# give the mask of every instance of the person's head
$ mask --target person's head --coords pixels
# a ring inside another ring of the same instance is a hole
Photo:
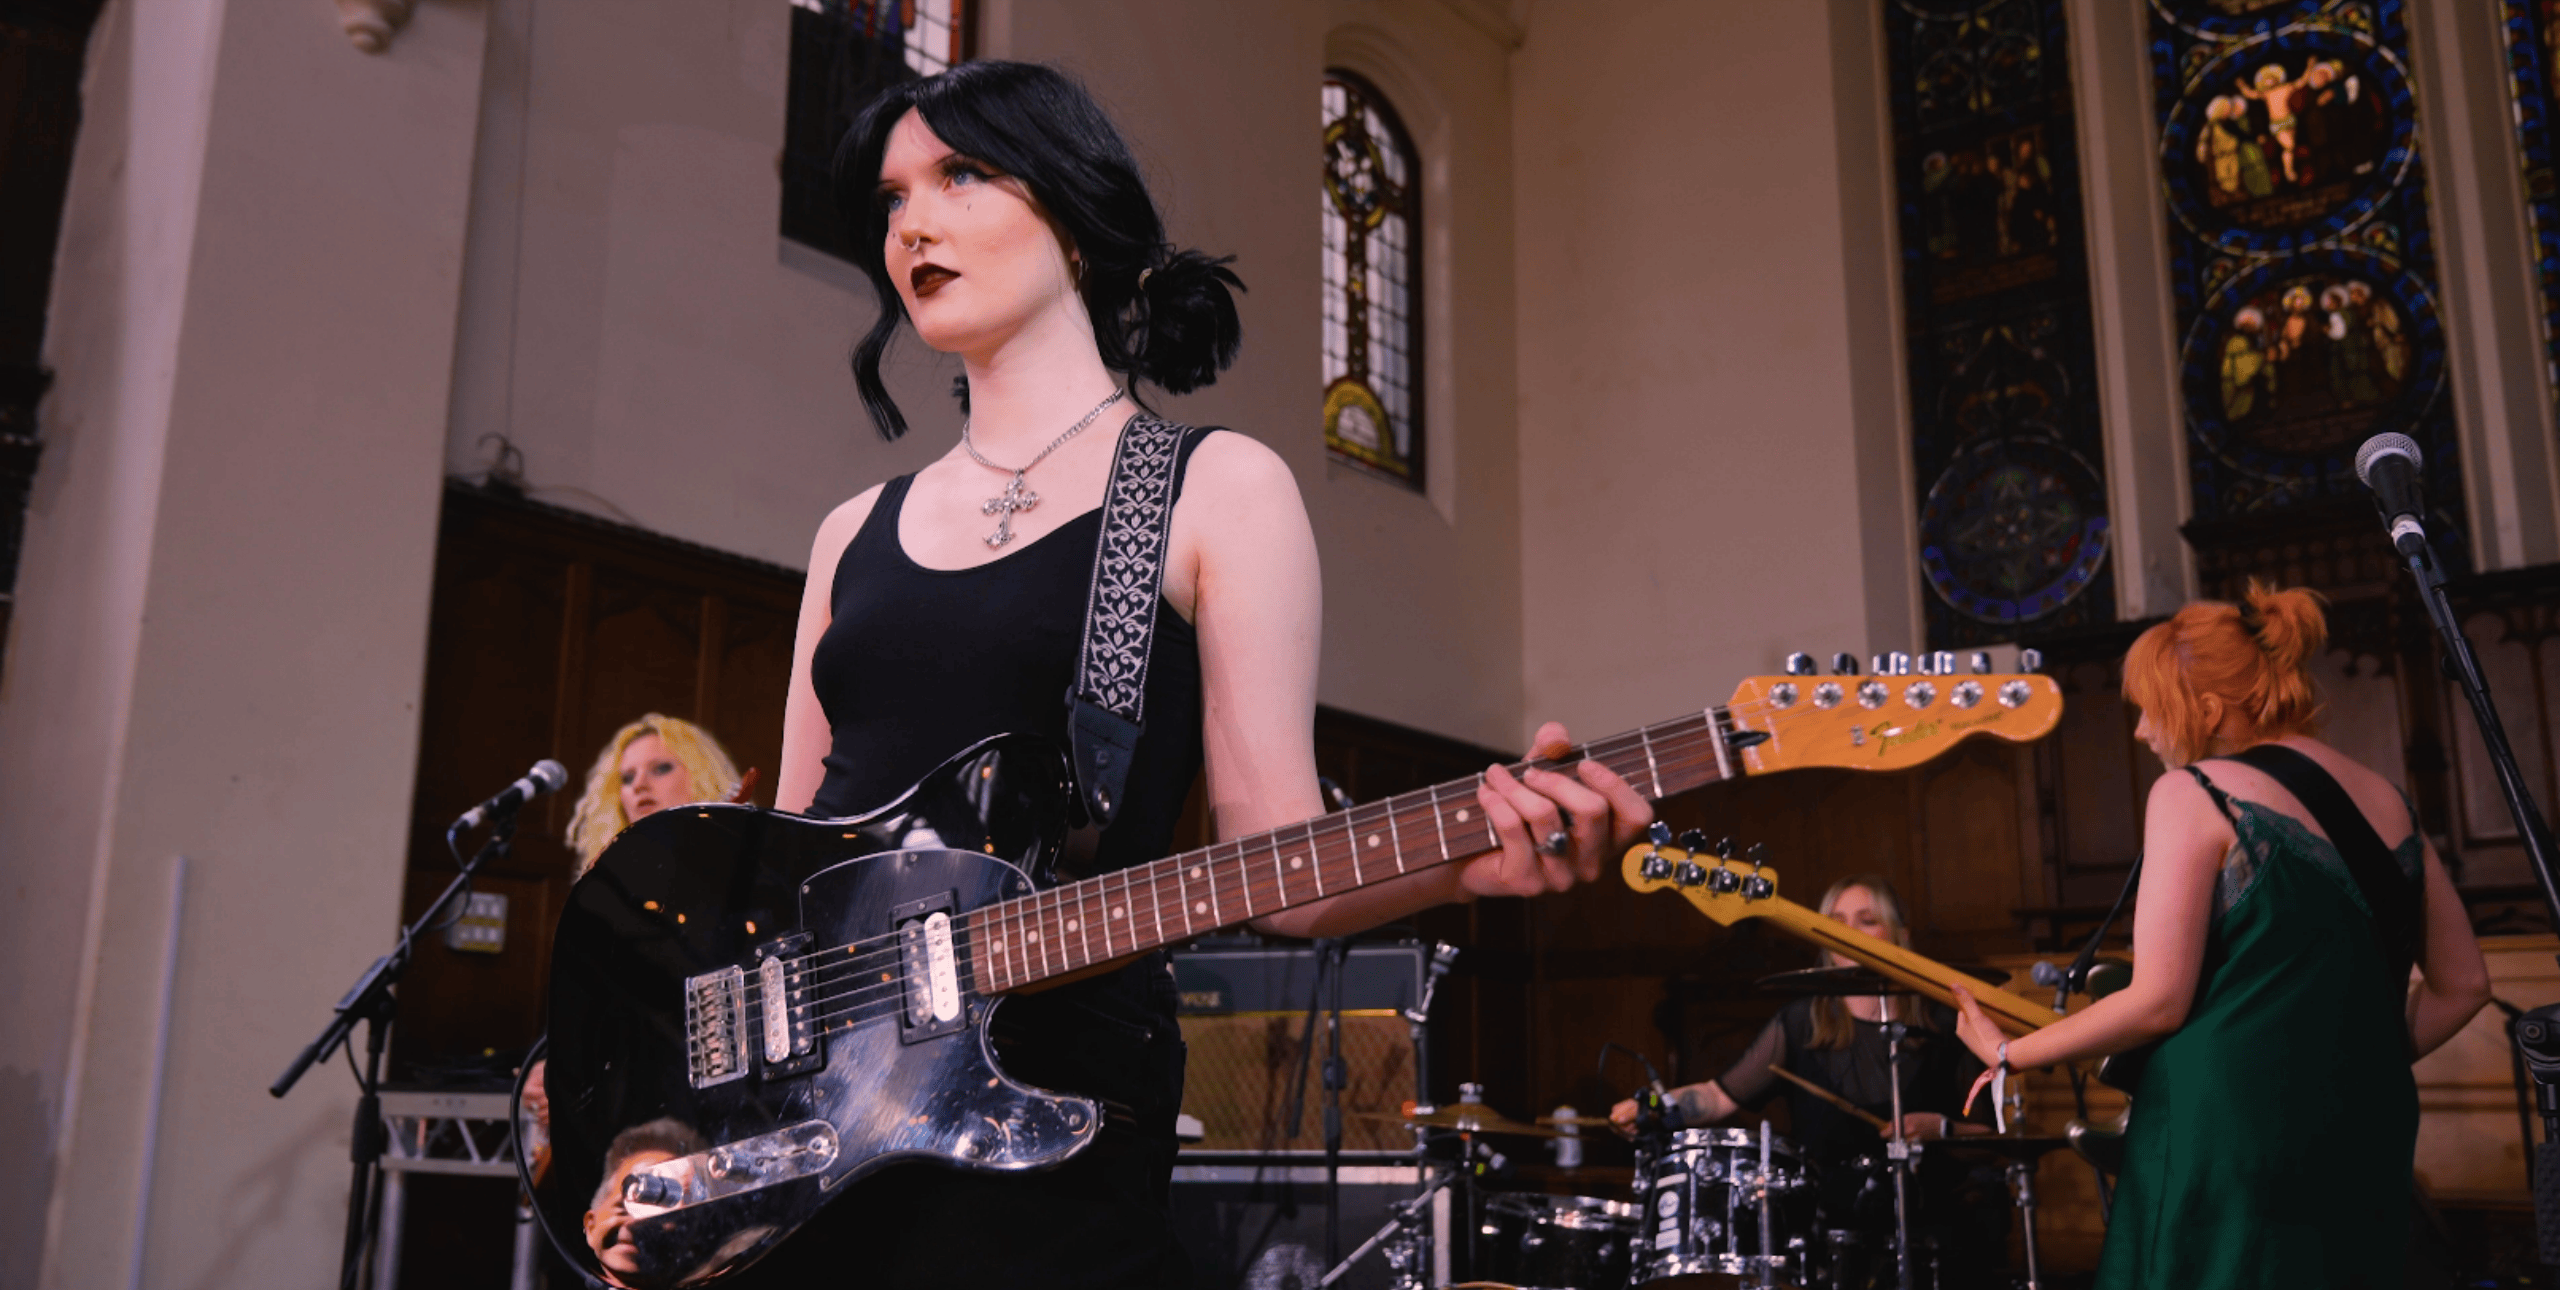
[[[1863,934],[1907,948],[1911,940],[1903,903],[1889,879],[1874,873],[1847,876],[1831,884],[1819,903],[1818,912]],[[1823,1049],[1845,1048],[1852,1042],[1855,1031],[1851,1013],[1838,997],[1815,999],[1809,1045]],[[1915,996],[1896,995],[1889,1010],[1894,1018],[1909,1024],[1920,1024],[1926,1017]],[[1821,959],[1824,966],[1852,966],[1854,961],[1825,950]]]
[[[2285,291],[2281,299],[2282,306],[2289,314],[2308,314],[2313,306],[2314,298],[2309,286],[2296,284]]]
[[[2314,61],[2306,70],[2305,77],[2308,83],[2315,88],[2324,87],[2333,82],[2337,74],[2337,64],[2326,60]]]
[[[2361,306],[2372,299],[2372,287],[2362,280],[2352,280],[2345,286],[2346,296],[2351,305]]]
[[[2345,308],[2349,304],[2350,294],[2343,285],[2332,284],[2321,291],[2320,302],[2322,309],[2333,311]]]
[[[726,752],[708,731],[681,719],[651,712],[619,729],[599,753],[567,829],[567,842],[579,857],[578,872],[583,874],[619,832],[631,823],[665,807],[699,801],[722,801],[737,791],[740,775]]]
[[[1909,943],[1909,933],[1901,899],[1888,879],[1876,874],[1861,874],[1840,879],[1828,889],[1819,904],[1819,912],[1864,934],[1907,947]]]
[[[2229,96],[2216,96],[2207,103],[2206,118],[2209,122],[2221,122],[2236,114],[2234,106]]]
[[[889,88],[865,111],[837,150],[833,188],[857,261],[873,283],[881,313],[853,353],[859,395],[884,437],[899,438],[907,423],[880,379],[879,364],[901,322],[911,322],[932,349],[971,355],[989,352],[1026,327],[1064,324],[1088,331],[1103,366],[1133,382],[1147,381],[1177,395],[1212,383],[1237,354],[1241,330],[1230,288],[1243,287],[1221,260],[1170,246],[1156,205],[1120,135],[1085,89],[1047,65],[987,60]]]
[[[2289,75],[2282,65],[2270,63],[2258,69],[2254,76],[2254,85],[2257,90],[2264,91],[2284,85],[2289,81]]]
[[[2243,605],[2209,601],[2191,603],[2138,637],[2124,660],[2123,694],[2142,714],[2136,733],[2172,770],[2204,757],[2316,730],[2321,708],[2308,663],[2326,643],[2327,632],[2318,594],[2305,588],[2275,589],[2252,578]]]
[[[2254,333],[2264,330],[2264,315],[2255,306],[2241,308],[2233,317],[2233,326],[2236,331],[2247,333]]]
[[[615,1137],[605,1153],[605,1166],[596,1191],[582,1221],[585,1239],[611,1281],[622,1286],[649,1286],[659,1283],[665,1272],[630,1235],[629,1226],[634,1219],[661,1212],[657,1207],[635,1206],[625,1198],[625,1181],[636,1170],[692,1155],[707,1146],[699,1134],[681,1122],[668,1116],[628,1128]]]

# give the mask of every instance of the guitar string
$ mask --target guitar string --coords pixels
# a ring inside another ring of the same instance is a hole
[[[804,979],[803,988],[823,989],[852,985],[850,989],[804,1001],[801,1006],[805,1008],[822,1008],[886,992],[903,991],[910,988],[895,980],[868,981],[872,972],[893,964],[906,952],[903,947],[893,947],[887,950],[861,955],[851,963],[828,964],[813,970]],[[1081,909],[1097,903],[1110,905],[1110,897],[1099,888],[1057,902],[1059,909],[1051,912],[1060,912],[1071,904]],[[1106,937],[1106,954],[1099,958],[1069,950],[1065,971],[1073,971],[1118,957],[1119,952],[1109,950]],[[1276,877],[1268,881],[1249,873],[1245,885],[1253,888],[1257,895],[1263,894],[1265,886],[1275,889],[1271,894],[1276,896],[1286,894],[1276,890],[1281,884]],[[1675,766],[1687,759],[1702,765],[1707,761],[1692,754],[1684,756],[1676,751],[1673,755]],[[1440,785],[1433,788],[1443,793],[1455,788],[1462,788],[1472,794],[1472,785]],[[992,944],[977,952],[980,959],[1004,952],[995,949]],[[1057,896],[1073,889],[1058,888],[1042,894]],[[1285,907],[1285,900],[1273,900],[1274,907]],[[854,978],[862,978],[862,984],[853,985]],[[1385,814],[1381,812],[1370,823],[1374,823]],[[1444,862],[1432,860],[1431,866]]]
[[[1792,723],[1794,718],[1828,709],[1779,709],[1765,699],[1708,710],[1693,718],[1677,718],[1660,724],[1674,728],[1655,740],[1650,727],[1593,741],[1582,748],[1586,756],[1604,759],[1644,749],[1646,743],[1653,743],[1651,769],[1658,776],[1665,746],[1694,742],[1707,733],[1719,712],[1730,722],[1737,715],[1746,720],[1765,711],[1772,712],[1769,724]],[[867,977],[885,961],[892,963],[905,953],[903,947],[871,948],[901,935],[892,931],[838,949],[832,947],[786,963],[803,974],[802,989],[823,989],[847,984],[852,977]],[[1329,820],[1339,821],[1352,834],[1362,825],[1390,824],[1416,807],[1427,806],[1435,813],[1445,804],[1452,789],[1471,796],[1476,788],[1470,781],[1438,785],[1304,823],[1311,832]],[[1099,885],[1081,891],[1082,883],[1034,894],[1050,896],[1061,910],[1071,901],[1081,910],[1088,902],[1109,905],[1109,897]],[[1276,855],[1279,849],[1278,829],[1262,835],[1260,846],[1239,845],[1256,839],[1242,839],[1202,849],[1209,852],[1231,844],[1237,849],[1230,857],[1202,856],[1201,862],[1215,865],[1232,860],[1240,863],[1253,851],[1268,848]],[[902,988],[897,981],[887,980],[858,987],[852,992],[827,995],[802,1006],[823,1006],[870,992]],[[1675,769],[1693,769],[1708,761],[1691,750],[1671,752],[1670,759]],[[1247,868],[1240,892],[1249,907],[1254,896],[1265,894],[1262,881]],[[1275,874],[1268,893],[1275,908],[1288,907],[1285,879]],[[1108,960],[1110,954],[1099,960],[1089,956],[1089,941],[1084,963],[1076,963],[1073,950],[1061,950],[1069,962],[1068,971]],[[1122,877],[1124,889],[1137,885],[1131,876],[1144,865],[1103,877]],[[847,961],[831,963],[818,962],[836,953],[851,956]],[[1321,857],[1323,839],[1310,837],[1316,844],[1319,867],[1325,863]],[[1153,889],[1163,874],[1149,875],[1146,881]],[[1428,794],[1428,803],[1405,800]],[[1149,894],[1160,899],[1162,892],[1151,890]],[[1106,952],[1111,936],[1106,930]],[[1090,930],[1078,929],[1088,938]],[[1434,861],[1420,868],[1444,862]],[[1535,763],[1516,763],[1515,767]]]
[[[903,1007],[903,1001],[893,1003],[884,1011],[875,1011],[876,1004],[891,1001],[876,999],[878,995],[892,993],[903,995],[909,992],[910,987],[893,979],[885,979],[834,994],[803,1002],[802,1007],[815,1011],[810,1023],[822,1027],[851,1018],[847,1024],[856,1025],[876,1017],[896,1015]],[[1335,817],[1348,827],[1365,815],[1365,822],[1371,826],[1382,821],[1392,824],[1395,817],[1422,803],[1403,801],[1423,794],[1429,795],[1429,805],[1435,810],[1447,800],[1445,795],[1453,788],[1472,795],[1474,784],[1460,782],[1438,785],[1350,811],[1338,813]],[[1640,746],[1650,734],[1649,730],[1628,735],[1614,736],[1585,746],[1586,755],[1605,757],[1617,752],[1634,751],[1626,742],[1632,738]],[[1071,950],[1060,951],[1068,958],[1067,972],[1099,962],[1107,962],[1112,955],[1109,949],[1109,938],[1106,933],[1106,951],[1104,959],[1091,958],[1088,941],[1083,964],[1075,962],[1075,953]],[[1684,769],[1704,765],[1708,759],[1701,757],[1693,750],[1672,753],[1674,768]],[[1707,719],[1700,719],[1695,726],[1676,735],[1668,735],[1659,743],[1669,743],[1674,740],[1694,742],[1699,735],[1706,733],[1708,726]],[[1109,898],[1098,885],[1088,891],[1075,892],[1074,902],[1080,910],[1089,901],[1098,900],[1107,904]],[[881,958],[897,959],[905,953],[902,947],[893,949],[887,954],[857,955],[857,963],[864,967],[876,966]],[[1285,881],[1275,874],[1273,883],[1276,907],[1286,907]],[[802,987],[806,989],[815,978],[815,971],[840,970],[857,964],[833,964],[820,969],[805,971]],[[747,1010],[758,1015],[764,1012],[762,984],[758,984],[753,1005]],[[1243,887],[1250,893],[1258,889],[1260,885],[1248,867]],[[1312,837],[1313,827],[1328,817],[1318,817],[1318,820],[1305,822],[1310,828],[1310,841],[1318,842],[1319,866],[1325,862],[1321,859],[1321,840]],[[1276,857],[1279,847],[1278,838],[1266,833],[1263,845],[1269,847]],[[1235,855],[1229,858],[1240,861],[1256,847],[1238,846]],[[975,967],[975,953],[959,953],[955,956]],[[1043,894],[1060,898],[1075,888],[1059,888]],[[816,987],[846,984],[846,978],[840,975]],[[896,932],[885,936],[872,938],[871,942],[857,942],[856,946],[894,937]],[[823,951],[798,961],[803,964],[822,956]],[[1658,747],[1653,750],[1657,766],[1662,757],[1662,749]],[[1214,857],[1203,857],[1204,863],[1215,864],[1224,862]],[[1061,909],[1067,902],[1062,899],[1056,902]],[[855,953],[854,947],[848,946],[845,953]],[[1118,876],[1125,878],[1130,871],[1123,871]],[[1612,744],[1621,745],[1614,750],[1607,747]],[[973,952],[976,947],[972,944],[966,947]],[[1736,705],[1750,708],[1762,705]],[[955,952],[963,948],[955,943]],[[1712,709],[1705,717],[1713,718]],[[1357,832],[1355,827],[1346,832]],[[1444,862],[1434,861],[1432,865]]]
[[[1472,782],[1436,785],[1331,816],[1301,823],[1312,829],[1334,819],[1341,823],[1374,826],[1385,823],[1391,815],[1417,814],[1427,810],[1435,813],[1452,800],[1472,797],[1475,790]],[[786,962],[786,967],[812,974],[835,973],[829,984],[842,981],[847,968],[859,976],[906,952],[903,947],[880,945],[902,934],[891,931],[841,948],[831,947]],[[1036,895],[1049,898],[1061,909],[1071,905],[1081,907],[1096,904],[1108,906],[1113,903],[1100,885],[1085,887],[1085,883],[1099,883],[1110,878],[1126,878],[1125,887],[1135,887],[1151,879],[1137,876],[1146,866],[1137,866],[1077,884],[1049,889]],[[1202,864],[1223,865],[1262,850],[1278,851],[1283,843],[1276,835],[1284,830],[1274,830],[1264,835],[1217,844],[1203,851],[1235,848],[1233,855],[1197,858],[1184,867],[1198,867]],[[1271,894],[1274,909],[1288,906],[1279,878],[1266,879],[1249,873],[1245,884],[1255,897]],[[1706,764],[1713,759],[1677,750],[1663,751],[1668,741],[1657,741],[1657,760],[1668,760],[1677,768]],[[849,962],[818,962],[836,954],[853,955]],[[1316,838],[1319,865],[1324,863],[1321,856],[1325,839]],[[1168,857],[1149,865],[1161,864],[1180,857]],[[1428,795],[1429,801],[1408,800]],[[1444,863],[1435,859],[1430,865]],[[1695,734],[1685,737],[1694,740]]]
[[[825,988],[847,984],[851,977],[866,977],[886,963],[891,964],[906,952],[903,947],[871,948],[900,934],[888,933],[838,949],[834,947],[788,962],[804,972],[803,988]],[[1434,786],[1303,823],[1312,830],[1330,819],[1346,825],[1374,826],[1425,807],[1436,813],[1454,794],[1470,798],[1476,789],[1472,782],[1456,782]],[[1700,768],[1714,760],[1711,753],[1702,755],[1691,746],[1707,733],[1706,721],[1702,718],[1664,724],[1689,724],[1689,728],[1653,741],[1655,763],[1667,761],[1677,770]],[[1072,904],[1080,909],[1092,904],[1111,905],[1110,897],[1100,885],[1082,890],[1080,884],[1036,893],[1051,898],[1057,912]],[[1248,869],[1241,891],[1250,906],[1252,897],[1268,895],[1274,908],[1287,907],[1285,880],[1276,875],[1267,883]],[[1256,839],[1232,840],[1217,847],[1235,846],[1233,856],[1200,858],[1206,864],[1224,864],[1231,860],[1240,862],[1254,851],[1268,849],[1276,855],[1280,847],[1279,829],[1261,836],[1259,845],[1239,845]],[[1646,738],[1641,734],[1627,734],[1593,742],[1585,751],[1604,757],[1640,749]],[[1066,970],[1071,971],[1116,957],[1116,951],[1098,959],[1086,955],[1081,963],[1073,951],[1065,951],[1069,960]],[[1103,876],[1124,878],[1124,888],[1136,887],[1141,880],[1133,876],[1145,865]],[[855,992],[901,988],[892,980],[857,987]],[[839,953],[853,956],[849,961],[811,965],[818,960]],[[832,1003],[853,996],[842,993],[822,997],[816,1004]],[[1320,863],[1324,839],[1315,838]],[[1144,878],[1151,888],[1161,873]],[[1408,800],[1428,794],[1429,802]],[[1431,867],[1444,861],[1432,861],[1425,865],[1405,867]],[[1079,935],[1089,936],[1089,929],[1075,929]],[[1625,745],[1614,750],[1606,745]],[[1111,937],[1106,931],[1106,948]]]

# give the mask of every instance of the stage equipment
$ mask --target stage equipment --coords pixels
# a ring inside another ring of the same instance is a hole
[[[1193,1262],[1193,1284],[1203,1290],[1314,1290],[1326,1275],[1321,1197],[1326,1172],[1314,1161],[1279,1163],[1247,1155],[1187,1156],[1174,1167],[1170,1196],[1173,1227]],[[1390,1229],[1385,1258],[1376,1258],[1367,1245],[1353,1252],[1336,1284],[1358,1290],[1389,1290],[1397,1286],[1446,1286],[1451,1274],[1448,1259],[1457,1213],[1446,1189],[1447,1172],[1406,1163],[1345,1164],[1340,1173],[1343,1218],[1349,1230]],[[1426,1187],[1408,1242],[1395,1241],[1396,1211]],[[1401,1267],[1397,1260],[1419,1260],[1419,1266]]]
[[[1646,1230],[1639,1233],[1632,1280],[1640,1283],[1680,1277],[1715,1276],[1740,1278],[1754,1285],[1805,1285],[1816,1262],[1814,1193],[1808,1169],[1793,1143],[1777,1137],[1764,1120],[1756,1133],[1734,1128],[1683,1129],[1671,1134],[1664,1147],[1639,1159],[1635,1187]]]
[[[2441,645],[2445,672],[2462,688],[2555,928],[2560,928],[2560,869],[2556,869],[2554,836],[2525,783],[2474,650],[2446,596],[2444,571],[2428,539],[2416,477],[2423,457],[2405,436],[2386,434],[2368,439],[2356,455],[2359,475],[2373,490],[2395,548],[2404,558]],[[2539,1254],[2545,1265],[2560,1265],[2560,1003],[2529,1010],[2515,1022],[2516,1041],[2536,1082],[2536,1100],[2546,1128],[2532,1165]]]
[[[1319,955],[1312,947],[1214,945],[1180,951],[1173,956],[1182,1031],[1189,1049],[1183,1111],[1201,1121],[1204,1137],[1191,1151],[1317,1150],[1321,1136],[1290,1120],[1292,1084],[1307,1057],[1304,1023],[1318,983]],[[1416,943],[1351,945],[1341,968],[1341,1105],[1352,1121],[1343,1143],[1350,1151],[1403,1153],[1411,1148],[1409,1135],[1358,1117],[1360,1112],[1392,1112],[1417,1093],[1416,1056],[1405,1010],[1414,1007],[1426,984],[1426,950]]]
[[[601,1186],[652,1212],[617,1230],[649,1280],[676,1287],[708,1284],[750,1264],[809,1220],[849,1182],[896,1158],[992,1172],[1050,1167],[1087,1147],[1100,1129],[1095,1102],[1015,1084],[994,1065],[985,1032],[1001,997],[1316,900],[1494,849],[1497,837],[1478,804],[1476,775],[1097,877],[1036,889],[1029,875],[1050,872],[1079,800],[1064,756],[1040,737],[999,734],[960,752],[890,801],[847,819],[819,821],[736,805],[698,804],[658,811],[626,829],[571,892],[557,927],[550,992],[553,1167],[537,1199],[546,1232],[577,1269],[601,1274],[580,1219]],[[2058,721],[2062,698],[2050,678],[1989,676],[1860,683],[1769,676],[1743,681],[1732,702],[1570,750],[1546,769],[1597,758],[1655,800],[1721,779],[1811,765],[1890,770],[1920,763],[1971,736],[2038,738]],[[608,1158],[617,1136],[667,1121],[660,1136],[699,1147],[646,1163]]]

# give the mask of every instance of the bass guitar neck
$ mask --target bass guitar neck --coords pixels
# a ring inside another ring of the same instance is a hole
[[[1722,857],[1649,841],[1628,850],[1621,865],[1625,882],[1639,892],[1675,890],[1706,916],[1727,927],[1751,918],[1771,922],[1794,936],[1876,972],[1934,1000],[1953,1005],[1952,988],[1962,986],[2011,1034],[2022,1034],[2060,1020],[2060,1014],[1895,943],[1867,935],[1779,894],[1777,870],[1747,858]]]

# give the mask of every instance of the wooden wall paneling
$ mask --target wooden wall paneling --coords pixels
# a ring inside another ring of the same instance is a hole
[[[510,895],[507,949],[495,957],[424,951],[404,984],[393,1052],[395,1073],[408,1079],[494,1049],[501,1058],[538,1035],[550,929],[574,867],[562,834],[600,745],[621,725],[650,710],[705,721],[742,763],[764,765],[769,803],[801,581],[799,573],[481,489],[449,485],[440,535],[411,846],[411,917],[444,886],[455,869],[441,842],[446,823],[547,755],[571,768],[571,786],[525,810],[510,857],[487,870],[480,887]]]

